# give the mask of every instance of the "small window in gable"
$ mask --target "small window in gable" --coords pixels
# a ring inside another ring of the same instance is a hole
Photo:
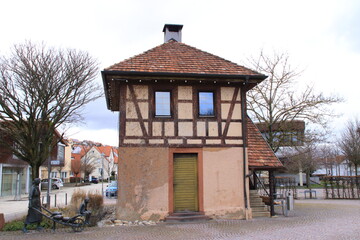
[[[155,116],[161,117],[162,116],[170,117],[171,115],[171,95],[170,91],[156,91],[155,94]]]
[[[199,102],[199,116],[215,116],[214,99],[214,93],[212,92],[204,92],[200,91],[198,96]]]

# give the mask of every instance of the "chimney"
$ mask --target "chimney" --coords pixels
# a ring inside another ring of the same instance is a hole
[[[183,25],[169,24],[165,24],[163,29],[164,35],[164,41],[165,43],[171,40],[174,40],[178,42],[181,42],[181,31],[183,27]]]

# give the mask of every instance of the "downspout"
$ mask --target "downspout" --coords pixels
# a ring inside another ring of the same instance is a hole
[[[3,173],[3,164],[0,164],[0,197],[3,196],[2,191],[2,181],[3,175],[2,177]]]
[[[245,207],[246,211],[249,207],[248,205],[247,186],[246,181],[247,177],[246,170],[247,164],[247,157],[246,153],[247,143],[247,116],[246,111],[247,113],[246,102],[246,94],[249,77],[247,75],[246,79],[241,88],[241,104],[242,122],[242,126],[243,146],[243,187],[244,197]]]

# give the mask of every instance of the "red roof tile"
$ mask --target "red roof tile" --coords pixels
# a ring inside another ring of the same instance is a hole
[[[283,166],[279,159],[276,156],[266,141],[262,136],[260,132],[251,120],[249,117],[247,126],[248,132],[248,162],[249,168],[261,169],[276,168],[282,168]]]
[[[100,153],[104,153],[105,155],[105,157],[109,157],[111,152],[112,148],[111,146],[97,146],[99,147],[95,147],[99,150]]]
[[[105,69],[105,71],[128,71],[135,72],[158,73],[175,73],[198,74],[234,75],[241,75],[264,76],[263,75],[227,60],[182,43],[174,41],[170,41],[136,56],[113,65]]]

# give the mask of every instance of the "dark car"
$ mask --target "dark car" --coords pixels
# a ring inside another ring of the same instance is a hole
[[[94,177],[91,178],[91,183],[95,183],[95,184],[99,183],[99,182],[98,178]]]
[[[105,191],[106,198],[107,197],[117,197],[118,192],[118,188],[117,181],[114,181],[110,183],[107,187]]]

